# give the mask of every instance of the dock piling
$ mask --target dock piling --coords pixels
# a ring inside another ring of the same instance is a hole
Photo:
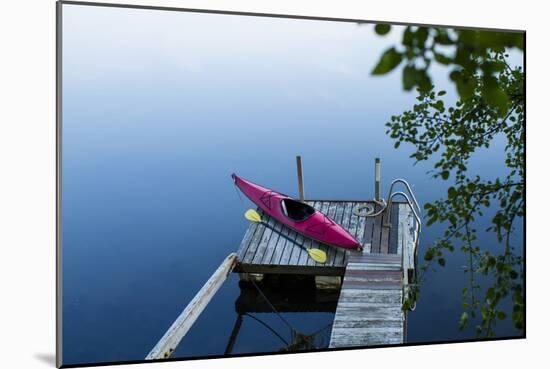
[[[300,155],[296,156],[297,173],[298,181],[299,198],[300,202],[305,200],[304,187],[303,179],[302,162],[301,157]]]
[[[380,158],[375,158],[375,200],[380,201],[380,189],[381,171],[381,165]]]
[[[243,319],[243,315],[239,313],[238,315],[235,323],[228,343],[226,347],[226,349],[224,353],[225,355],[229,355],[232,353],[237,337],[238,334],[242,325]]]

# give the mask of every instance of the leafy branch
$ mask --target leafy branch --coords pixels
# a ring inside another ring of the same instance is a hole
[[[519,221],[525,216],[525,174],[524,170],[525,136],[525,113],[524,72],[521,67],[512,67],[508,60],[510,49],[524,50],[522,33],[463,30],[451,30],[434,27],[419,27],[409,26],[404,29],[402,44],[389,48],[381,57],[371,74],[383,76],[403,64],[403,86],[405,90],[418,89],[417,101],[411,109],[391,118],[386,125],[396,148],[405,143],[415,147],[410,156],[416,162],[434,160],[433,169],[429,172],[434,179],[453,180],[447,191],[447,196],[425,206],[428,226],[436,222],[449,225],[441,238],[427,249],[424,256],[425,264],[419,268],[417,282],[411,289],[411,299],[419,296],[421,285],[428,270],[435,270],[432,264],[435,260],[442,267],[446,266],[446,253],[454,252],[456,243],[469,260],[464,272],[468,274],[468,285],[463,290],[463,312],[459,320],[459,326],[462,330],[474,319],[478,319],[476,334],[492,337],[497,320],[506,319],[509,314],[500,306],[504,298],[511,297],[512,303],[511,317],[517,329],[524,330],[525,308],[523,302],[523,257],[516,254],[510,237]],[[483,148],[488,148],[497,137],[506,139],[504,167],[506,171],[505,176],[489,179],[470,172],[468,165],[473,156]],[[449,76],[458,91],[459,100],[450,105],[444,101],[445,91],[436,91],[428,72],[434,62],[450,67]],[[495,233],[496,248],[479,244],[477,233],[477,220],[486,214],[490,216],[491,224],[485,231]],[[374,28],[379,35],[387,34],[392,29],[386,25],[378,25]],[[478,280],[482,277],[490,282],[483,295]],[[406,300],[403,307],[410,305],[412,301]]]

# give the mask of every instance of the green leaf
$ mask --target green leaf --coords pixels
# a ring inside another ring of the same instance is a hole
[[[469,317],[467,312],[463,312],[460,318],[460,328],[463,329],[467,323]]]
[[[441,28],[439,29],[438,30],[438,34],[434,37],[434,41],[442,45],[451,45],[453,42],[449,36],[446,29]]]
[[[445,266],[446,262],[447,261],[443,258],[439,258],[438,261],[439,265],[443,267]]]
[[[504,116],[508,111],[508,107],[509,99],[506,93],[498,83],[495,76],[485,76],[484,78],[483,91],[483,95],[488,104],[496,108],[500,116]]]
[[[462,76],[456,80],[456,83],[457,89],[461,99],[464,101],[469,100],[472,96],[474,92],[476,84],[475,79],[464,76]]]
[[[457,222],[457,219],[455,214],[451,213],[448,218],[449,220],[449,221],[453,227],[455,227]]]
[[[415,85],[417,78],[417,72],[415,67],[411,65],[407,65],[403,70],[403,88],[408,91],[412,89]]]
[[[449,171],[445,170],[446,171],[441,172],[441,177],[445,180],[447,180],[449,177],[449,173],[450,175]]]
[[[506,314],[504,312],[500,311],[497,314],[497,316],[499,320],[503,320],[506,319]]]
[[[388,24],[376,24],[375,28],[375,32],[379,35],[385,35],[390,32],[391,28],[392,27]]]
[[[428,250],[425,254],[424,259],[427,261],[429,261],[433,259],[433,250],[429,249],[431,250]]]
[[[385,74],[389,72],[395,68],[401,63],[402,59],[402,54],[396,51],[396,49],[392,47],[385,52],[372,72],[373,75],[381,75]]]
[[[437,222],[437,217],[435,216],[433,217],[431,217],[426,224],[428,226],[432,225],[436,220]]]
[[[421,93],[426,93],[430,91],[433,87],[431,81],[431,80],[426,71],[426,69],[422,69],[417,71],[416,76],[417,84]]]
[[[441,113],[443,113],[444,109],[444,104],[442,100],[439,100],[432,106]]]
[[[455,198],[457,194],[457,192],[455,188],[453,187],[449,187],[448,190],[448,198],[451,200]]]
[[[412,46],[412,43],[414,38],[414,34],[412,30],[411,31],[411,26],[408,26],[405,30],[403,34],[402,44],[406,46]]]
[[[449,65],[452,61],[452,59],[442,54],[438,53],[434,53],[434,56],[435,60],[441,64],[445,65]]]
[[[461,74],[458,70],[455,70],[451,72],[449,76],[451,80],[455,82],[460,78]]]
[[[429,34],[428,27],[418,27],[418,28],[415,34],[417,45],[420,49],[423,49]]]
[[[484,306],[482,306],[481,309],[482,319],[485,320],[487,319],[488,315],[488,311],[486,307]]]

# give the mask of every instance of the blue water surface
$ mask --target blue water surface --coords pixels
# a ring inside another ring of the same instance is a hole
[[[410,182],[421,205],[445,196],[449,183],[433,179],[426,173],[434,162],[418,164],[408,157],[413,149],[405,145],[396,150],[384,127],[390,116],[412,107],[416,94],[402,91],[400,72],[377,78],[369,74],[383,51],[398,41],[403,27],[395,27],[386,39],[375,35],[372,26],[347,23],[63,5],[63,122],[62,147],[63,363],[70,364],[143,359],[189,301],[226,256],[237,249],[247,227],[242,205],[229,178],[232,172],[289,195],[297,195],[295,155],[303,156],[306,194],[309,198],[367,199],[373,197],[373,159],[380,156],[383,164],[382,188],[386,191],[392,179],[402,177]],[[417,309],[409,315],[408,342],[427,342],[474,337],[472,330],[458,331],[461,291],[467,281],[461,267],[467,263],[460,252],[449,258],[447,267],[427,277]],[[177,349],[175,358],[223,354],[236,318],[235,302],[240,293],[237,275],[231,275]],[[283,343],[258,322],[245,317],[233,353],[279,351]],[[490,177],[502,175],[504,140],[499,140],[475,156],[469,170]],[[299,331],[314,332],[332,321],[334,312],[282,314]],[[433,69],[437,87],[448,90],[447,101],[457,99],[445,69]],[[441,234],[445,227],[437,225],[422,230],[421,251]],[[262,319],[287,338],[289,330],[275,314],[260,314]],[[496,328],[499,336],[520,335],[507,320]],[[480,244],[497,247],[493,235],[481,234]],[[521,250],[523,236],[521,225],[512,240]]]

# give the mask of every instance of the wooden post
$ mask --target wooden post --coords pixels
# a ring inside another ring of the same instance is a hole
[[[179,343],[195,322],[225,280],[236,264],[237,260],[237,255],[233,253],[226,257],[226,258],[210,278],[182,312],[147,356],[144,360],[164,359],[169,357],[174,351]]]
[[[380,158],[375,158],[375,200],[380,200],[380,189],[381,171],[381,167]]]
[[[300,201],[304,201],[305,198],[304,189],[303,177],[302,166],[301,156],[296,156],[297,172],[298,179],[298,183],[299,197]]]
[[[242,314],[238,314],[238,316],[233,328],[228,344],[224,353],[226,355],[230,355],[232,352],[236,339],[241,327],[243,319]]]

